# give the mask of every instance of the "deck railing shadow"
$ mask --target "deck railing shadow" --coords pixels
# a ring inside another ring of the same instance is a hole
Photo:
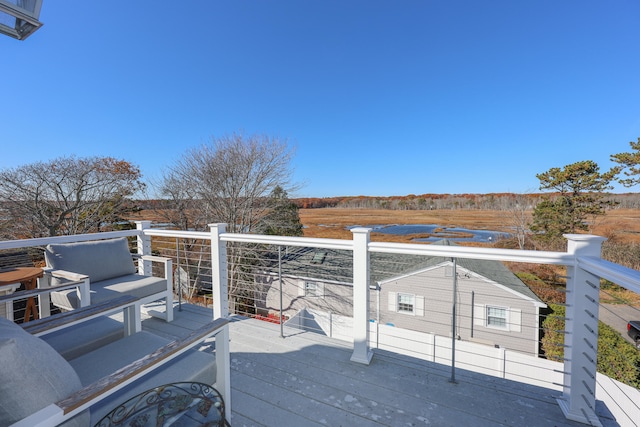
[[[414,244],[371,243],[368,229],[352,229],[354,240],[321,239],[297,237],[268,236],[226,233],[224,224],[212,224],[208,232],[194,232],[151,228],[150,221],[140,221],[136,230],[85,235],[0,242],[0,249],[16,249],[42,246],[52,242],[68,242],[127,236],[133,240],[139,254],[159,253],[174,259],[175,290],[181,299],[185,289],[195,292],[210,292],[213,316],[226,318],[232,315],[255,315],[260,281],[266,276],[257,274],[267,260],[277,269],[279,252],[292,248],[309,248],[340,251],[350,260],[350,267],[340,273],[339,282],[347,281],[350,288],[351,336],[347,343],[350,369],[357,369],[364,376],[372,375],[377,365],[391,353],[401,360],[401,352],[387,349],[382,353],[372,345],[371,322],[375,302],[370,261],[375,254],[435,257],[454,259],[487,260],[545,264],[563,267],[566,271],[566,307],[564,355],[561,371],[557,406],[568,419],[591,425],[602,425],[602,412],[597,411],[600,401],[604,402],[615,418],[626,417],[631,423],[640,418],[638,404],[637,389],[620,387],[614,392],[604,391],[608,399],[598,397],[603,383],[596,372],[599,294],[600,282],[604,279],[640,294],[640,272],[602,260],[599,255],[603,238],[587,235],[567,235],[567,252],[528,251]],[[321,256],[315,255],[309,263],[322,267]],[[230,390],[229,378],[222,378],[221,390]],[[526,389],[530,384],[512,381],[515,389]],[[461,320],[473,325],[473,315],[464,314]],[[268,259],[258,255],[266,246],[270,249]],[[233,412],[230,392],[225,392],[224,398]],[[308,287],[307,291],[319,294],[323,289]],[[454,359],[457,350],[452,340],[451,354]],[[618,408],[611,407],[608,401],[621,402]],[[263,354],[264,360],[279,356]],[[442,312],[442,318],[452,315]],[[270,325],[283,329],[285,325]]]
[[[350,347],[337,340],[309,332],[290,335],[288,330],[284,339],[278,339],[278,331],[275,325],[250,320],[231,323],[232,349],[232,388],[237,395],[234,410],[238,421],[248,423],[259,420],[259,425],[273,425],[280,419],[292,420],[303,425],[320,420],[328,425],[409,425],[419,420],[425,423],[437,423],[446,420],[447,425],[490,425],[519,423],[530,426],[561,425],[579,425],[566,419],[556,402],[558,391],[546,388],[493,377],[462,369],[457,372],[457,381],[451,383],[448,368],[440,364],[384,350],[375,350],[375,356],[368,366],[350,362]],[[617,423],[603,402],[598,402],[598,415],[605,426],[626,425]],[[251,350],[269,345],[269,352]]]

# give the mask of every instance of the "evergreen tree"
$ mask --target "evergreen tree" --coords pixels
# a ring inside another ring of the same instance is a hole
[[[287,192],[281,187],[277,186],[271,193],[269,201],[269,212],[261,219],[261,233],[268,235],[291,236],[303,236],[303,226],[300,220],[298,206],[288,198]]]
[[[574,233],[578,231],[587,231],[589,228],[587,218],[604,215],[606,206],[612,205],[611,201],[603,200],[604,191],[612,188],[610,183],[619,172],[619,168],[614,168],[605,173],[601,173],[598,164],[592,161],[581,161],[559,168],[552,168],[547,172],[536,175],[540,182],[540,190],[553,190],[556,194],[552,197],[547,197],[535,207],[533,214],[533,223],[530,229],[538,234],[538,239],[549,243],[556,242],[566,233]]]
[[[626,187],[631,187],[640,183],[640,136],[637,142],[629,142],[630,146],[633,151],[626,153],[619,153],[611,156],[611,160],[621,165],[620,169],[624,170],[624,174],[627,178],[617,180]]]

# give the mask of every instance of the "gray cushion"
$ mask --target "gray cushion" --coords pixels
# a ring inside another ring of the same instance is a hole
[[[91,283],[135,273],[136,269],[131,256],[126,238],[105,240],[62,244],[48,244],[45,250],[45,259],[48,267],[55,269],[68,271],[89,276]]]
[[[102,316],[92,319],[47,334],[39,337],[48,344],[58,353],[67,360],[75,359],[80,356],[119,339],[124,336],[124,327],[123,323],[109,317]]]
[[[171,341],[146,331],[142,331],[132,335],[118,340],[70,361],[70,365],[74,368],[83,384],[87,385],[143,357],[144,357]],[[203,382],[212,384],[215,380],[215,371],[211,369],[211,364],[200,365],[182,364],[184,378],[175,379],[186,381],[199,379]],[[209,356],[208,360],[213,364],[213,359]],[[214,371],[212,378],[209,371]],[[160,370],[167,369],[164,365]],[[179,361],[180,357],[174,360]],[[159,371],[155,371],[157,376]]]
[[[90,287],[90,299],[92,304],[103,302],[126,294],[141,298],[153,295],[167,290],[167,284],[166,279],[157,277],[132,274],[133,275],[122,276],[98,282],[91,282]],[[60,291],[51,293],[51,300],[56,306],[71,310],[79,307],[79,300],[75,289]]]
[[[216,379],[215,356],[209,353],[192,349],[159,367],[116,393],[98,402],[91,407],[91,425],[93,425],[118,405],[135,396],[154,387],[174,382],[193,381],[214,385]],[[83,384],[87,385],[156,350],[170,341],[146,331],[142,331],[131,336],[121,339],[75,359],[70,362],[80,377]]]
[[[79,377],[70,365],[52,348],[42,340],[27,333],[19,326],[10,321],[0,318],[0,397],[0,426],[9,425],[49,405],[65,398],[82,388]],[[87,426],[89,422],[89,414],[84,413],[63,425],[76,426]]]

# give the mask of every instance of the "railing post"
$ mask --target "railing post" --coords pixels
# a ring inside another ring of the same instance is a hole
[[[136,221],[136,227],[139,232],[137,238],[137,253],[140,255],[151,255],[151,237],[144,234],[144,230],[151,228],[151,221],[144,220],[142,221]],[[151,261],[143,261],[139,260],[138,263],[139,273],[143,275],[152,275],[152,266]]]
[[[226,243],[222,241],[220,237],[226,230],[226,224],[209,224],[211,235],[211,257],[212,279],[213,309],[213,319],[222,318],[226,318],[229,316],[227,258]],[[226,414],[227,420],[230,420],[231,412],[230,360],[229,337],[229,324],[223,326],[216,336],[216,387],[223,397],[227,411]]]
[[[602,241],[607,240],[601,236],[568,234],[568,253],[574,256],[573,265],[567,267],[567,287],[566,306],[563,395],[558,402],[566,418],[595,426],[602,426],[595,412],[595,399],[598,335],[599,285],[599,277],[587,272],[579,267],[577,258],[586,256],[600,258]]]
[[[369,364],[373,356],[373,352],[369,348],[369,286],[370,266],[368,245],[370,236],[370,229],[364,228],[352,228],[354,246],[353,249],[353,326],[354,350],[350,360],[358,363]]]

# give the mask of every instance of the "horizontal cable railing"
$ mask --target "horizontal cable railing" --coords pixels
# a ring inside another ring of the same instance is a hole
[[[637,293],[640,289],[640,273],[590,256],[579,256],[566,252],[523,251],[428,244],[369,243],[368,345],[383,357],[392,357],[407,363],[432,363],[434,371],[449,376],[453,365],[463,377],[468,370],[566,392],[568,388],[564,363],[570,349],[563,338],[577,332],[566,329],[573,319],[566,313],[573,309],[567,298],[567,284],[579,270],[595,276],[588,280],[603,300],[593,308],[585,308],[587,314],[606,321],[607,325],[599,327],[601,344],[597,355],[599,372],[606,361],[600,361],[602,356],[633,359],[633,345],[618,328],[609,338],[608,323],[622,324],[639,316]],[[356,318],[354,295],[354,241],[345,240],[222,233],[214,245],[225,245],[228,294],[230,313],[275,323],[318,333],[346,341],[353,341]],[[151,249],[154,254],[171,258],[174,266],[174,289],[179,301],[213,306],[216,263],[212,262],[212,233],[149,229],[47,239],[0,242],[0,249],[39,247],[51,242],[70,242],[112,237],[146,235],[151,238]],[[630,363],[628,379],[604,372],[620,381],[619,394],[628,394],[625,383],[637,391],[638,364]],[[617,343],[603,348],[602,336]],[[544,277],[536,277],[531,271],[544,272]],[[599,302],[591,295],[585,303]],[[507,267],[520,272],[517,278]],[[599,377],[598,384],[609,381]],[[618,339],[628,346],[617,345]]]
[[[630,322],[635,321],[640,322],[640,295],[637,294],[609,281],[604,281],[600,286],[600,300],[598,318],[600,319],[599,326],[598,371],[636,388],[640,388],[640,341],[635,342],[628,332]],[[636,402],[639,408],[640,402]],[[619,369],[621,363],[623,368]]]
[[[268,243],[269,237],[260,236],[251,242],[250,236],[225,235],[228,253],[230,311],[235,314],[256,318],[275,323],[283,322],[342,340],[352,340],[353,294],[353,254],[344,241],[322,240],[323,245],[307,246],[309,239],[275,238],[280,243],[295,243],[285,245]],[[466,290],[463,283],[472,281],[477,274],[461,266],[456,273],[460,286],[456,296],[458,307],[456,335],[461,341],[474,341],[496,353],[479,357],[473,348],[457,347],[459,366],[468,369],[481,370],[495,376],[506,377],[504,350],[519,351],[535,357],[539,352],[539,324],[506,318],[505,308],[521,302],[522,298],[503,291],[500,295],[500,324],[488,332],[475,324],[484,322],[484,313],[473,312],[487,308],[472,301],[498,299],[498,290]],[[433,344],[419,356],[425,359],[449,364],[451,347],[449,339],[451,335],[452,277],[443,277],[449,266],[442,266],[443,282],[440,291],[423,295],[423,311],[420,315],[395,313],[395,318],[408,321],[403,325],[396,321],[387,321],[388,301],[380,302],[380,290],[370,289],[370,319],[375,330],[371,337],[371,347],[406,355],[407,350],[424,347],[424,336],[406,336],[399,340],[394,332],[401,330],[425,331],[432,335]],[[176,270],[174,276],[182,297],[191,301],[209,301],[210,295],[210,246],[206,240],[161,236],[153,237],[152,246],[161,256],[172,256]],[[402,275],[430,256],[421,251],[420,255],[375,253],[370,256],[375,267],[371,274],[380,279]],[[518,310],[518,318],[532,319],[542,315],[535,304],[529,304]],[[418,276],[407,280],[404,286],[419,288],[426,278]],[[521,372],[527,372],[527,362],[514,361],[511,365],[522,366]],[[518,335],[509,337],[509,330],[516,327],[521,331]],[[511,371],[516,376],[518,370],[512,366]],[[521,380],[527,379],[527,374],[520,374]],[[505,274],[502,269],[491,274]]]
[[[503,265],[494,261],[461,259],[462,258],[425,257],[428,266],[412,274],[398,277],[393,277],[394,261],[389,259],[383,264],[384,274],[393,278],[382,282],[372,294],[372,318],[376,320],[374,346],[402,354],[411,354],[445,365],[451,365],[452,347],[455,343],[455,367],[492,375],[555,388],[562,378],[558,376],[558,365],[539,363],[541,322],[545,315],[545,305],[513,275],[506,271]],[[396,301],[390,299],[391,294],[399,301],[408,297],[411,302],[416,301],[420,307],[405,306],[402,311],[395,305]],[[506,276],[511,285],[520,283],[521,291],[528,291],[523,295],[496,281]],[[385,288],[394,289],[398,291],[385,292]],[[415,331],[412,335],[407,335],[406,330]],[[538,373],[533,373],[532,366],[537,368]],[[550,378],[544,382],[540,378]],[[456,315],[453,319],[454,305]],[[406,255],[403,262],[408,262]]]
[[[276,322],[293,320],[309,330],[349,340],[349,319],[353,314],[351,282],[352,242],[332,239],[319,239],[223,234],[223,240],[231,247],[229,267],[232,279],[229,284],[230,308],[232,313]],[[430,245],[370,244],[371,257],[377,268],[372,274],[382,277],[392,277],[399,271],[406,271],[413,263],[410,257],[428,257],[439,256],[444,260],[461,260],[456,275],[459,288],[456,292],[457,309],[455,331],[451,317],[452,299],[452,276],[444,279],[440,291],[422,295],[425,312],[418,316],[412,313],[399,317],[404,325],[388,319],[388,301],[381,301],[380,290],[370,289],[369,317],[376,331],[371,336],[371,346],[378,349],[386,340],[385,349],[401,353],[403,347],[420,348],[421,338],[406,337],[400,346],[393,332],[401,329],[424,331],[441,338],[423,356],[447,364],[447,357],[440,354],[451,350],[448,341],[453,335],[460,341],[476,342],[491,348],[499,355],[507,351],[517,351],[531,355],[545,356],[540,343],[541,325],[524,322],[515,325],[508,308],[522,299],[515,296],[505,297],[491,292],[465,289],[465,282],[473,280],[473,271],[463,266],[465,258],[451,256],[482,253],[474,262],[506,258],[516,262],[544,260],[548,265],[563,266],[570,258],[564,253],[526,252],[516,255],[511,251]],[[189,232],[170,230],[148,229],[144,232],[152,237],[152,248],[155,254],[172,258],[174,263],[174,282],[179,299],[211,306],[211,234],[207,232]],[[497,376],[505,376],[504,363],[487,368],[477,362],[483,359],[490,360],[493,356],[478,357],[473,351],[458,345],[458,366],[487,372]],[[476,304],[477,300],[493,300],[503,298],[496,306],[499,324],[488,333],[480,330],[479,310],[486,310],[486,304]],[[518,319],[539,316],[540,323],[549,315],[548,311],[531,306],[517,310]],[[101,233],[100,237],[112,237],[137,234],[134,230],[129,232]],[[420,287],[420,277],[405,279],[407,287]],[[95,235],[65,237],[64,241],[93,239]],[[280,290],[270,285],[278,282],[278,275],[282,276],[282,312]],[[518,327],[522,336],[509,336],[509,330]],[[56,238],[29,242],[41,244],[61,239]],[[245,254],[233,261],[231,257],[237,252]],[[549,347],[564,345],[550,342]],[[564,357],[558,356],[554,360],[562,362]],[[552,332],[564,335],[564,330]]]

